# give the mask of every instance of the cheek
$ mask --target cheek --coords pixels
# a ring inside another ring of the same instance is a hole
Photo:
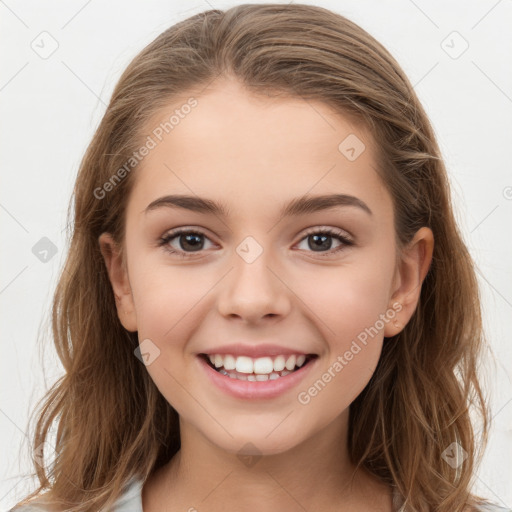
[[[306,381],[297,394],[297,402],[306,413],[304,417],[305,421],[314,418],[316,422],[327,424],[349,407],[366,386],[374,372],[378,362],[382,346],[382,342],[376,339],[373,343],[365,346],[357,341],[353,344],[349,344],[350,348],[326,361],[312,379]]]
[[[379,319],[381,314],[385,313],[389,301],[392,275],[392,263],[390,258],[387,262],[373,262],[367,265],[363,261],[338,267],[325,268],[302,272],[294,287],[295,291],[308,307],[305,311],[312,312],[311,321],[322,329],[323,338],[330,340],[329,351],[344,351],[345,346],[367,328],[374,326]],[[379,321],[377,327],[380,331],[382,326]]]
[[[147,263],[134,264],[131,270],[131,284],[139,330],[139,336],[150,337],[161,340],[174,338],[177,331],[183,331],[185,325],[194,314],[194,309],[200,306],[201,301],[216,282],[211,274],[202,273],[199,267],[173,266],[162,265],[162,262],[155,262],[148,259]]]
[[[380,318],[385,311],[385,301],[380,298],[372,286],[359,284],[352,288],[348,284],[343,289],[334,288],[324,295],[325,304],[319,298],[314,303],[322,319],[317,325],[321,327],[321,336],[326,340],[325,351],[319,361],[319,368],[313,377],[304,383],[297,395],[297,401],[301,406],[314,413],[318,421],[327,423],[348,407],[367,385],[373,374],[380,358],[383,341],[383,322]]]
[[[190,395],[183,390],[194,390],[194,376],[190,371],[194,356],[188,353],[187,342],[198,327],[197,311],[201,304],[201,298],[208,292],[207,280],[191,279],[192,274],[182,269],[168,267],[149,263],[143,266],[141,261],[140,268],[133,267],[132,289],[137,317],[138,334],[140,346],[148,340],[152,342],[148,345],[157,355],[146,368],[152,380],[162,395],[184,419],[188,419],[190,415],[199,414],[202,412],[190,404]]]
[[[380,263],[374,261],[372,265],[349,265],[309,276],[303,273],[301,296],[307,297],[306,304],[313,313],[312,320],[320,330],[320,336],[326,340],[325,353],[321,367],[315,377],[302,388],[303,400],[298,396],[298,402],[304,405],[316,403],[314,407],[328,415],[333,403],[337,405],[331,412],[340,411],[349,406],[364,388],[373,374],[380,357],[383,340],[383,330],[387,321],[392,321],[395,311],[387,314],[393,259],[389,259]]]

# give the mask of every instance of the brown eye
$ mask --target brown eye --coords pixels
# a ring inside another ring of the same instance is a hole
[[[307,250],[312,252],[332,254],[344,249],[345,247],[353,245],[353,241],[348,238],[344,233],[330,229],[316,229],[318,230],[308,232],[301,242],[307,240]],[[332,239],[335,239],[339,245],[334,249],[332,249],[333,242]]]
[[[190,230],[178,230],[165,234],[160,240],[159,245],[163,247],[167,252],[180,256],[185,257],[190,253],[197,253],[201,252],[205,245],[204,240],[209,240],[204,233]]]

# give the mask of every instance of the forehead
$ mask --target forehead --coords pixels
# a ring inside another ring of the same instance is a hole
[[[135,182],[129,205],[135,203],[139,209],[165,193],[195,194],[232,204],[235,210],[254,207],[261,209],[262,202],[268,205],[278,202],[276,208],[285,201],[298,196],[333,193],[343,193],[366,197],[368,201],[382,200],[385,190],[376,171],[374,142],[368,131],[348,117],[341,115],[324,103],[287,96],[255,96],[234,80],[224,80],[198,94],[184,94],[156,114],[144,128],[142,138],[151,137],[154,146],[139,164],[134,173]]]

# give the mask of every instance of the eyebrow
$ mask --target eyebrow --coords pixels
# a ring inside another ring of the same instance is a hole
[[[361,209],[371,216],[373,214],[370,208],[360,199],[354,196],[345,194],[333,194],[326,195],[295,198],[282,208],[279,217],[296,216],[321,211],[338,207],[355,207]],[[212,200],[196,196],[184,195],[166,195],[155,200],[148,205],[144,211],[146,214],[150,211],[163,207],[174,208],[181,208],[200,213],[208,214],[208,213],[223,217],[229,217],[229,209],[222,203],[218,203]]]

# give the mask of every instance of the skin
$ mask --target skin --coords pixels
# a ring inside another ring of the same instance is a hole
[[[181,451],[145,482],[142,495],[144,511],[180,510],[311,511],[392,511],[391,490],[360,468],[353,479],[347,448],[349,405],[363,390],[376,368],[385,338],[397,334],[413,315],[432,256],[433,236],[429,228],[421,228],[401,254],[396,251],[392,199],[376,172],[374,142],[368,133],[322,103],[282,97],[272,98],[251,95],[234,79],[222,79],[196,97],[198,104],[139,165],[126,213],[125,261],[107,232],[98,239],[116,298],[119,320],[128,331],[138,331],[139,342],[148,338],[160,349],[160,355],[146,368],[159,390],[180,415]],[[319,355],[314,372],[294,389],[267,400],[239,400],[212,386],[198,366],[196,353],[241,340],[254,343],[273,342]],[[306,405],[299,403],[297,393],[309,389],[349,347],[359,334],[374,323],[397,303],[402,308],[335,377]],[[357,207],[348,206],[280,219],[279,208],[293,198],[335,193],[355,195],[371,209],[372,215]],[[145,214],[144,210],[154,199],[169,194],[191,194],[223,202],[230,210],[229,218],[180,209],[160,208]],[[178,235],[169,245],[190,255],[188,259],[167,253],[157,242],[169,231],[180,226],[205,232],[203,249],[197,253]],[[333,253],[342,244],[334,237],[316,252],[313,239],[303,233],[308,229],[327,227],[348,233],[355,244]],[[355,134],[367,147],[355,161],[349,161],[337,147],[350,134]],[[252,236],[264,252],[249,265],[235,250],[246,236]],[[261,456],[252,466],[243,462],[236,454],[249,441]],[[183,102],[176,101],[152,120],[147,134]]]

